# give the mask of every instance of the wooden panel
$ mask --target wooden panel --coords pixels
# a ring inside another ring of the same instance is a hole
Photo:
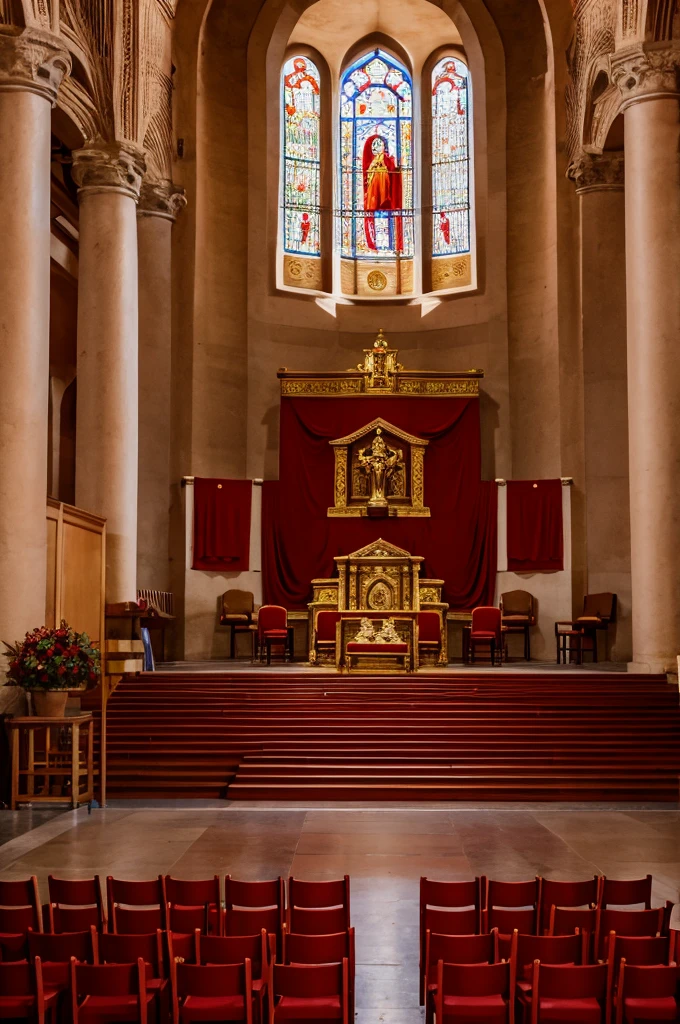
[[[100,642],[101,604],[102,538],[101,533],[65,520],[63,530],[63,563],[64,569],[62,589],[62,615],[71,626],[79,631],[85,631],[98,647]]]
[[[45,624],[51,628],[56,627],[57,583],[57,519],[48,514],[53,510],[48,509],[47,528],[47,567]]]

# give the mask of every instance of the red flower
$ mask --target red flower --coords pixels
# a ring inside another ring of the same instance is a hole
[[[57,670],[57,674],[60,676],[64,675],[66,673],[66,669],[64,665],[62,664],[58,666]]]
[[[54,645],[47,650],[47,656],[51,657],[52,656],[54,655],[55,651]]]
[[[89,680],[94,682],[95,680],[96,682],[97,677],[96,673],[90,670],[89,675]]]
[[[72,670],[72,674],[77,675],[79,671],[79,670],[78,666],[74,666]]]

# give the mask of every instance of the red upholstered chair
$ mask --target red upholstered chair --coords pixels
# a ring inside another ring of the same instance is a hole
[[[98,931],[104,931],[106,927],[106,916],[103,903],[101,884],[99,875],[86,879],[72,880],[56,878],[49,874],[48,881],[49,904],[48,908],[50,932],[56,933],[82,931],[89,931],[90,926],[94,925]]]
[[[664,936],[621,936],[612,931],[608,937],[607,948],[607,960],[614,962],[615,972],[618,969],[621,959],[625,959],[628,965],[639,966],[669,966],[673,960],[670,937]]]
[[[36,876],[31,876],[26,879],[6,881],[0,880],[0,908],[30,908],[32,912],[32,919],[27,927],[31,927],[37,931],[43,931],[40,907],[38,884]]]
[[[0,959],[4,961],[16,961],[25,959],[27,952],[27,932],[35,925],[35,913],[32,907],[10,907],[4,908],[0,907]]]
[[[425,1005],[426,932],[428,928],[433,933],[456,935],[479,933],[482,927],[482,917],[486,887],[486,877],[480,876],[468,881],[440,881],[421,876],[420,881],[420,1004]]]
[[[318,612],[316,620],[316,631],[314,641],[314,648],[318,664],[334,664],[336,651],[336,627],[341,617],[341,612],[325,610]]]
[[[269,942],[266,932],[263,928],[259,934],[247,936],[206,936],[197,931],[195,935],[196,949],[196,963],[200,965],[217,965],[244,964],[246,960],[250,960],[252,989],[257,1001],[258,1019],[263,1022],[265,1018],[265,1008],[271,967]]]
[[[292,631],[288,629],[287,613],[286,609],[280,606],[272,605],[265,605],[260,608],[258,615],[258,648],[261,662],[265,650],[267,663],[271,664],[271,650],[273,646],[283,648],[284,661],[287,654],[292,662],[293,658]]]
[[[516,962],[517,992],[517,1018],[522,1021],[528,1020],[530,1016],[530,999],[534,961],[538,960],[550,964],[580,965],[586,962],[587,950],[586,937],[577,934],[562,936],[550,936],[518,935],[515,931],[512,938],[501,938],[499,942],[499,953],[502,959],[508,960],[513,956]],[[514,951],[511,947],[514,939]]]
[[[678,1021],[680,1017],[680,1007],[678,1003],[678,966],[631,966],[622,958],[620,966],[616,999],[616,1024],[634,1024],[645,1021]]]
[[[521,934],[537,934],[542,879],[538,877],[528,882],[510,882],[487,880],[484,923],[485,931],[497,927],[500,935],[509,934],[516,928]]]
[[[167,1021],[170,1011],[170,994],[165,969],[162,931],[158,930],[148,934],[96,934],[93,929],[92,937],[95,953],[95,964],[135,964],[139,958],[144,962],[146,990],[155,998],[159,1021]]]
[[[604,910],[610,905],[621,907],[641,904],[646,909],[651,909],[652,875],[648,874],[645,878],[630,880],[622,880],[610,879],[605,876],[601,876],[599,903]]]
[[[44,1024],[48,1013],[53,1023],[56,1019],[56,1009],[60,990],[45,986],[40,958],[36,957],[32,965],[25,961],[20,963],[8,963],[0,962],[0,1019],[26,1019],[37,1024]]]
[[[536,960],[533,966],[531,992],[523,997],[531,1008],[531,1024],[543,1024],[555,1021],[577,1024],[608,1024],[610,1018],[612,979],[611,965],[601,964],[584,966],[539,964]]]
[[[515,1005],[515,967],[513,963],[463,965],[446,963],[440,959],[437,970],[437,988],[435,1000],[436,1022],[440,1024],[447,1019],[460,1022],[479,1021],[488,1024],[514,1024]]]
[[[490,654],[491,665],[496,664],[496,654],[498,654],[498,663],[502,664],[502,646],[501,613],[499,608],[488,606],[480,606],[472,610],[472,622],[469,639],[470,658],[474,664],[477,647],[488,647]]]
[[[599,876],[593,876],[593,878],[575,882],[543,879],[541,886],[540,930],[546,934],[550,926],[550,915],[552,906],[569,908],[594,907],[598,904],[600,880]]]
[[[197,926],[206,934],[210,933],[221,934],[221,905],[220,880],[218,875],[202,880],[185,880],[166,875],[164,879],[166,898],[171,906],[169,927],[176,932],[193,931]],[[186,911],[202,911],[203,921],[188,928],[183,927],[191,920],[197,920],[194,916],[189,917]],[[173,919],[174,914],[177,925]]]
[[[315,935],[289,933],[284,925],[283,963],[309,965],[340,963],[346,958],[348,966],[348,977],[349,1017],[353,1020],[354,1014],[355,967],[355,935],[353,927],[341,932]]]
[[[304,934],[311,934],[304,928],[300,927],[300,915],[294,920],[293,910],[301,909],[318,911],[323,909],[342,908],[343,914],[344,926],[331,928],[325,933],[336,932],[348,929],[350,925],[350,878],[346,874],[342,879],[323,881],[307,881],[289,877],[288,884],[288,901],[290,913],[289,930]],[[315,934],[323,934],[319,931]]]
[[[243,964],[219,965],[200,965],[174,964],[173,1005],[173,1024],[210,1021],[241,1021],[253,1024],[253,1000],[251,962],[247,958]]]
[[[289,916],[290,931],[299,934],[310,936],[333,934],[347,929],[347,916],[344,907],[339,906],[330,908],[308,908],[290,907]]]
[[[272,998],[270,1004],[270,1024],[280,1021],[318,1020],[334,1020],[349,1024],[349,975],[347,958],[343,958],[342,964],[306,965],[274,965],[272,975]]]
[[[95,951],[91,931],[86,931],[61,934],[36,933],[31,930],[28,934],[28,958],[32,962],[39,958],[42,966],[44,983],[50,988],[57,989],[62,993],[70,988],[70,962],[73,957],[79,962],[91,964],[95,962]]]
[[[274,933],[277,938],[277,949],[281,949],[282,928],[285,917],[285,889],[283,877],[261,881],[246,881],[235,879],[227,875],[224,880],[225,905],[228,917],[231,914],[233,926],[238,928],[248,922],[249,931],[229,931],[225,922],[225,933],[245,935],[259,933],[263,927],[270,933]],[[246,914],[231,913],[244,910],[264,910],[268,912],[259,916]]]
[[[104,1024],[114,1021],[131,1021],[140,1024],[147,1024],[149,1009],[154,1000],[154,994],[147,991],[145,962],[140,957],[135,964],[118,964],[94,965],[78,964],[75,959],[71,959],[71,1000],[73,1024],[93,1024],[100,1021]]]
[[[595,936],[597,929],[597,908],[564,908],[552,906],[548,934],[556,936],[563,935],[572,935],[577,933],[583,937],[584,945],[584,963],[592,962],[594,955]]]
[[[466,964],[493,964],[499,961],[497,931],[482,935],[477,934],[463,935],[445,935],[433,933],[428,928],[426,932],[425,973],[425,1000],[427,1024],[431,1024],[434,1019],[438,964],[440,960],[447,963]]]
[[[160,907],[141,908],[116,907],[112,933],[117,934],[143,935],[152,933],[159,929],[165,930],[167,923],[167,909],[164,915]]]
[[[442,647],[441,626],[441,618],[438,612],[430,610],[418,612],[418,640],[419,664],[437,664]]]
[[[156,879],[139,881],[120,880],[107,875],[107,898],[109,918],[109,931],[121,933],[126,932],[140,934],[141,918],[139,918],[140,927],[131,927],[132,921],[127,919],[125,928],[118,921],[118,908],[158,908],[158,914],[153,923],[149,914],[147,924],[152,924],[142,929],[148,933],[154,931],[159,927],[163,929],[167,928],[167,901],[165,893],[164,877],[160,874]]]

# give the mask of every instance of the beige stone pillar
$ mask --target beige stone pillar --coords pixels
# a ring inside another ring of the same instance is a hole
[[[14,35],[0,33],[0,194],[2,201],[0,260],[0,365],[2,369],[2,391],[0,403],[0,639],[19,640],[27,630],[44,624],[46,576],[46,527],[45,522],[47,463],[49,354],[50,197],[50,113],[63,75],[69,71],[70,60],[60,40],[31,28]]]
[[[675,668],[680,648],[680,239],[680,47],[667,43],[619,51],[612,59],[612,76],[622,92],[625,124],[626,192],[626,264],[631,536],[633,623],[633,670],[657,672]]]
[[[617,594],[617,617],[608,634],[609,659],[628,663],[632,656],[628,422],[626,331],[626,296],[624,279],[625,241],[624,159],[622,150],[595,154],[583,154],[569,167],[579,199],[580,231],[580,311],[583,369],[587,593],[612,592]]]
[[[138,431],[138,293],[136,208],[144,165],[142,154],[132,144],[117,142],[90,146],[74,152],[73,175],[79,187],[78,389],[76,455],[76,503],[107,518],[107,603],[136,599]]]
[[[170,591],[169,540],[171,404],[171,242],[172,226],[177,213],[186,204],[184,193],[168,181],[143,182],[137,213],[139,294],[139,464],[138,487],[137,578],[139,587]]]

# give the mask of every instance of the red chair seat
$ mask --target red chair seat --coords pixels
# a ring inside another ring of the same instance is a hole
[[[342,1019],[342,1009],[340,997],[336,996],[313,998],[282,996],[276,1004],[276,1020],[287,1019],[297,1020]]]
[[[97,996],[87,995],[78,1009],[81,1020],[90,1017],[98,1021],[106,1020],[111,1021],[137,1020],[139,1015],[139,1003],[136,996]],[[147,992],[146,997],[147,1010],[149,1009],[155,998],[153,992]]]
[[[678,1008],[675,999],[670,996],[658,998],[645,998],[625,997],[624,1002],[624,1012],[625,1020],[631,1024],[637,1021],[662,1020],[676,1021]]]
[[[365,654],[374,654],[378,653],[391,654],[403,654],[408,652],[408,645],[405,643],[383,644],[378,644],[370,643],[366,644],[349,642],[346,649],[348,653]]]
[[[600,1024],[602,1017],[602,1009],[596,998],[571,999],[549,998],[540,998],[539,1005],[539,1021],[559,1021],[568,1024]]]
[[[186,997],[180,1009],[180,1016],[182,1021],[210,1021],[233,1020],[245,1020],[246,1013],[244,997],[239,995],[227,996],[199,996],[191,995]]]
[[[286,639],[288,635],[287,630],[281,629],[272,629],[270,630],[266,630],[263,634],[265,638],[281,638]]]
[[[13,1018],[20,1018],[29,1016],[33,1016],[36,1001],[35,996],[29,995],[24,996],[16,995],[0,995],[0,1019]],[[60,994],[60,990],[44,988],[45,1009],[48,1009],[54,1006]]]
[[[466,1020],[479,1020],[489,1024],[493,1022],[500,1024],[505,1024],[507,1017],[507,1004],[501,995],[489,995],[485,996],[444,996],[444,1016],[449,1016]]]

